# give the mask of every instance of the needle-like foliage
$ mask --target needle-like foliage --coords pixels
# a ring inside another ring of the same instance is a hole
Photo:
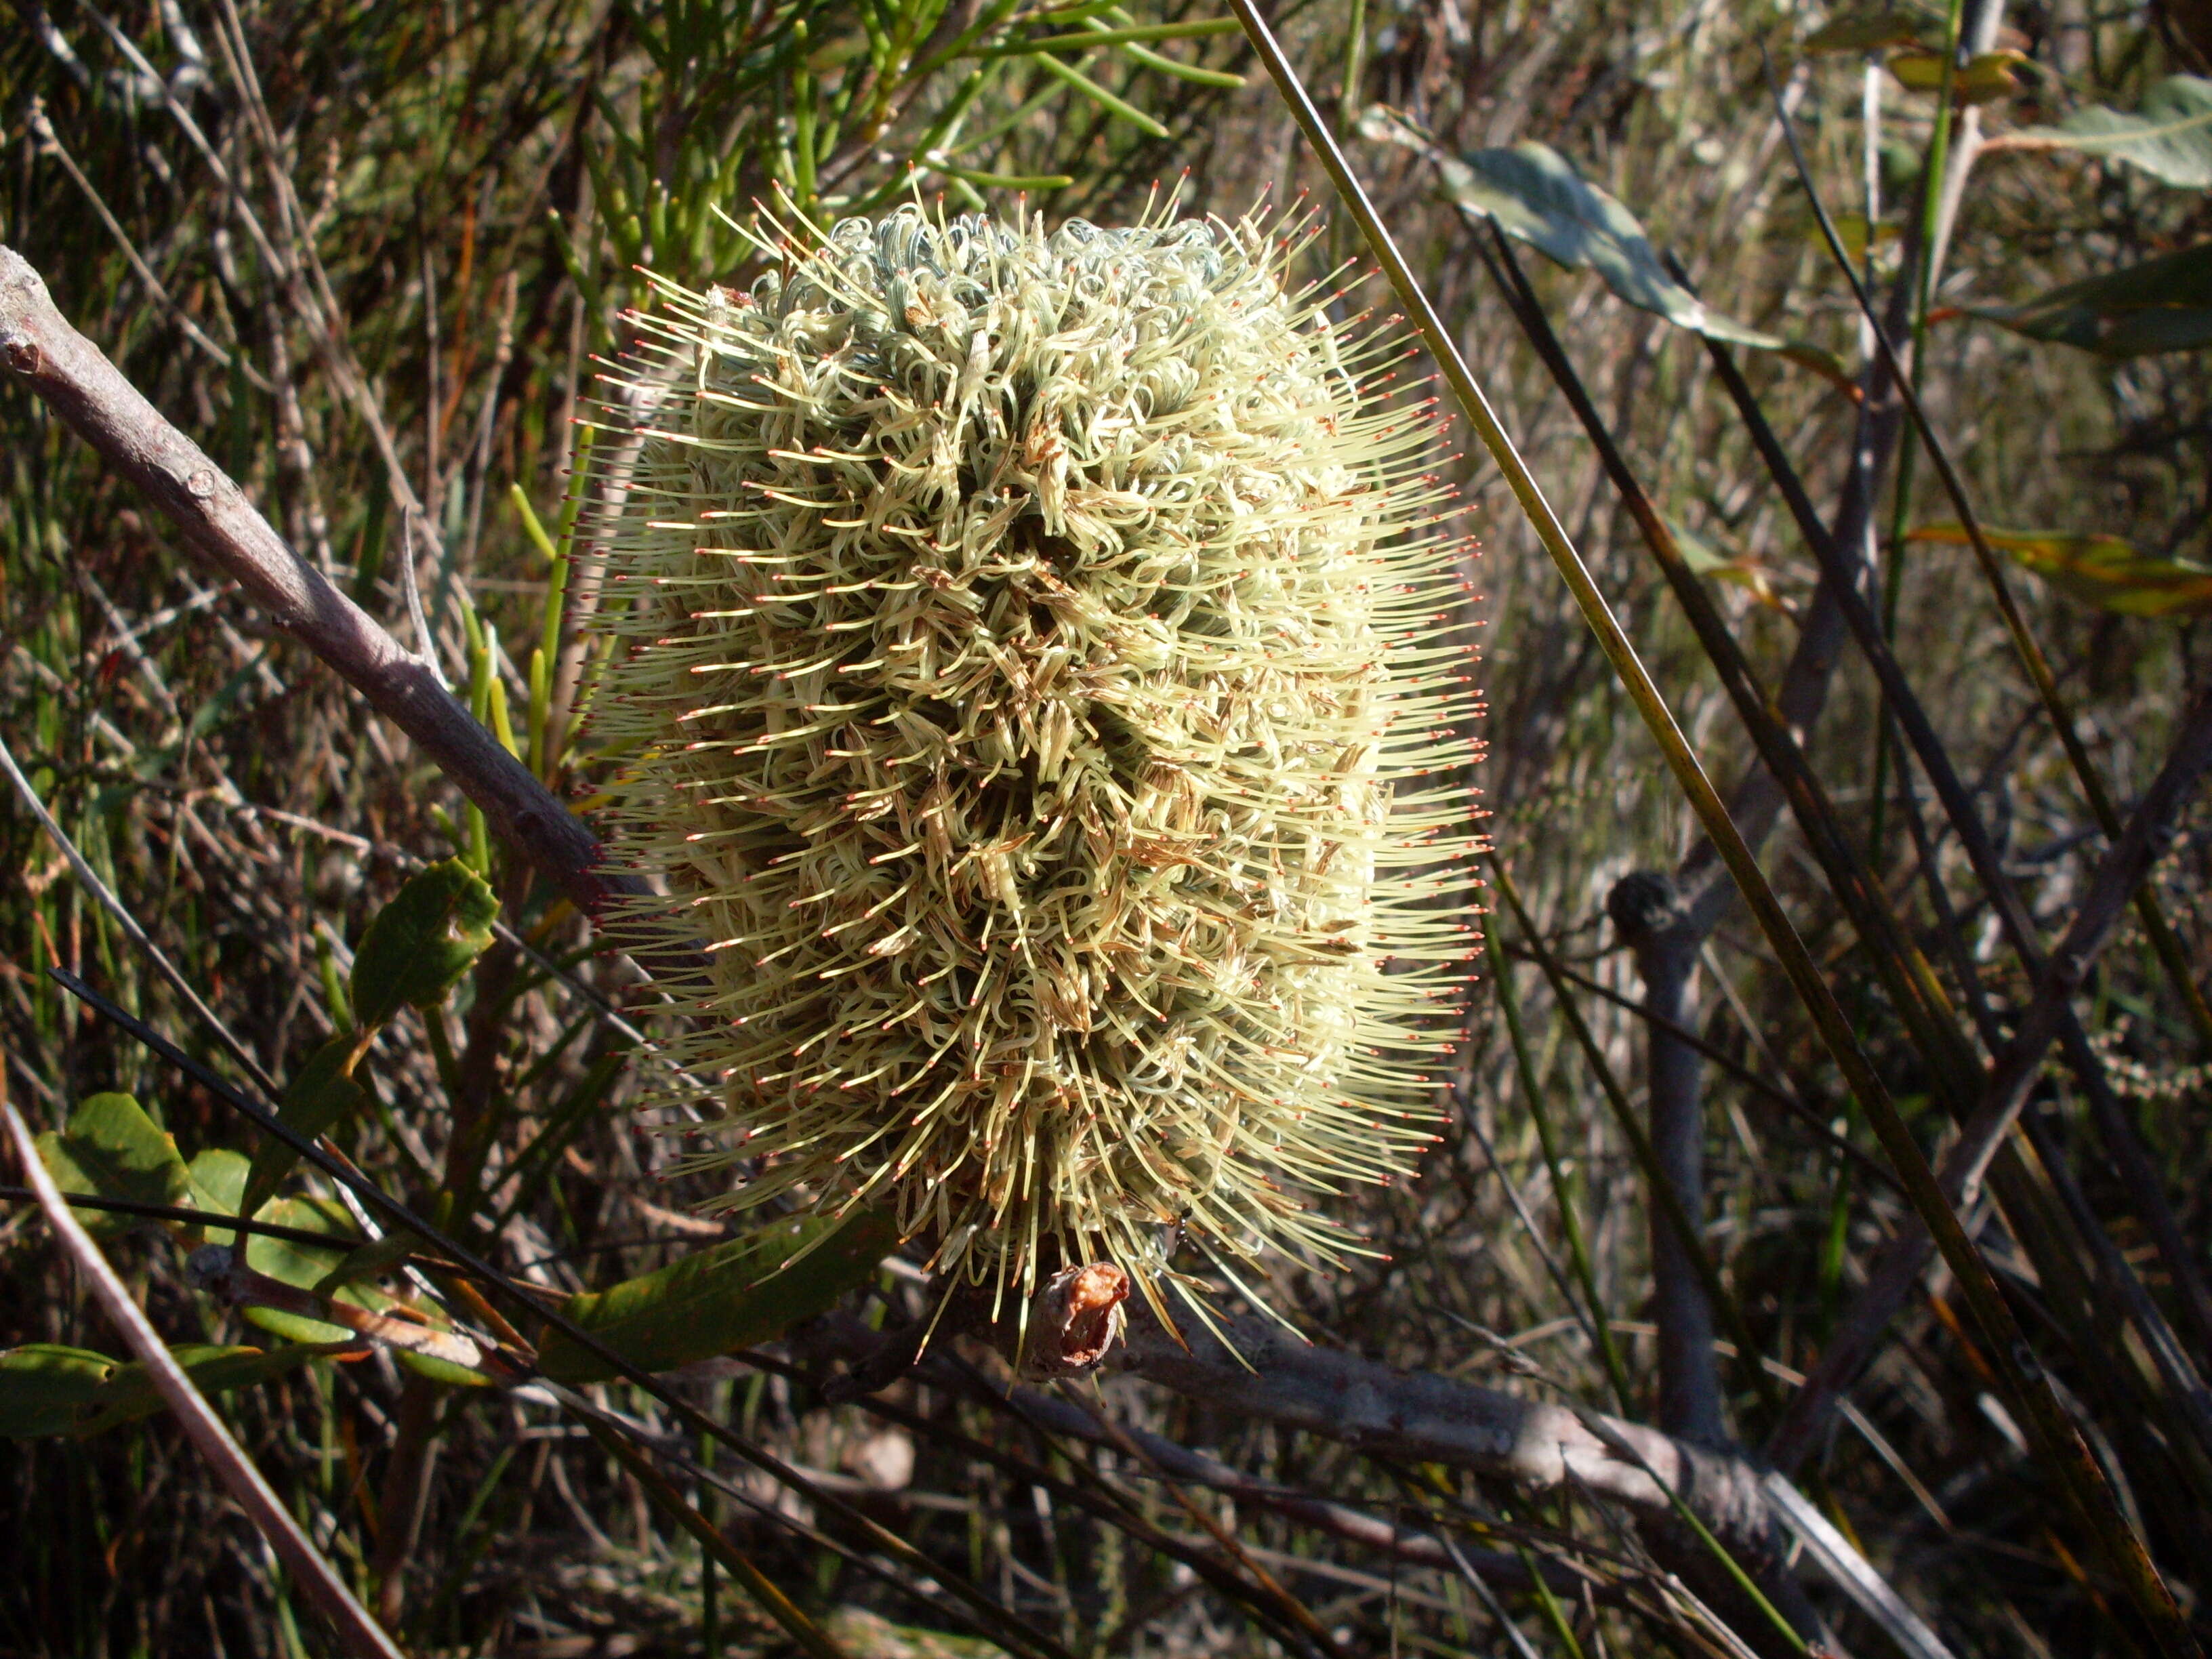
[[[611,551],[621,641],[598,698],[599,730],[637,755],[617,787],[621,848],[666,887],[632,922],[670,951],[707,947],[682,997],[698,1018],[679,1055],[720,1089],[735,1133],[702,1163],[759,1163],[732,1204],[799,1189],[823,1206],[895,1201],[902,1229],[934,1240],[937,1267],[1026,1291],[1058,1260],[1114,1261],[1153,1294],[1178,1230],[1231,1274],[1272,1243],[1328,1259],[1352,1241],[1309,1205],[1345,1180],[1389,1181],[1427,1140],[1428,1064],[1452,1042],[1468,939],[1471,658],[1461,544],[1439,526],[1454,498],[1431,475],[1437,434],[1426,407],[1385,398],[1377,367],[1402,349],[1389,333],[1332,321],[1327,293],[1285,283],[1295,246],[1261,222],[1148,220],[1128,229],[933,216],[919,207],[786,235],[750,295],[662,285],[669,374]]]

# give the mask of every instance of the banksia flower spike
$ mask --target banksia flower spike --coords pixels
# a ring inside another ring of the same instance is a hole
[[[1471,646],[1461,613],[1466,544],[1446,535],[1431,410],[1382,400],[1373,377],[1403,342],[1331,323],[1325,293],[1286,289],[1290,246],[1261,224],[1152,221],[1127,230],[943,218],[915,208],[784,235],[750,294],[662,289],[658,337],[677,387],[659,404],[611,550],[610,653],[594,718],[631,758],[615,790],[617,846],[668,890],[632,914],[633,931],[706,963],[674,991],[694,1018],[675,1056],[722,1092],[735,1135],[689,1167],[759,1160],[731,1204],[795,1191],[820,1206],[896,1204],[903,1231],[931,1240],[938,1269],[1022,1297],[1063,1261],[1118,1265],[1155,1301],[1178,1235],[1232,1279],[1271,1245],[1332,1261],[1357,1241],[1310,1206],[1346,1181],[1389,1181],[1430,1140],[1431,1066],[1453,1046],[1469,936]]]

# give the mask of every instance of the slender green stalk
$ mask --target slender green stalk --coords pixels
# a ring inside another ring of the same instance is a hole
[[[1955,72],[1945,76],[1923,171],[1917,260],[1908,279],[1913,283],[1910,321],[1911,350],[1906,370],[1913,393],[1918,394],[1923,369],[1928,321],[1939,260],[1938,236],[1958,100]],[[1882,628],[1885,638],[1893,638],[1901,598],[1917,451],[1908,444],[1898,456],[1882,595]],[[1877,871],[1883,868],[1887,775],[1893,756],[1893,733],[1886,722],[1877,722],[1869,828],[1869,863]],[[1942,57],[1945,65],[1956,65],[1965,0],[1949,0]],[[1870,262],[1875,240],[1875,221],[1869,214],[1867,243]]]
[[[1104,27],[1006,43],[975,50],[968,55],[983,58],[1027,55],[1051,51],[1088,50],[1101,46],[1129,43],[1200,37],[1237,33],[1239,26],[1232,19],[1221,18],[1189,22],[1121,27]]]

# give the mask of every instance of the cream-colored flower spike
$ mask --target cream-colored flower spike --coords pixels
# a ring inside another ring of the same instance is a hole
[[[1357,1241],[1309,1206],[1343,1182],[1400,1176],[1431,1136],[1431,1066],[1453,1046],[1470,933],[1472,647],[1462,612],[1467,546],[1436,528],[1454,498],[1430,476],[1438,436],[1429,406],[1385,405],[1371,376],[1403,343],[1331,324],[1321,293],[1285,289],[1292,247],[1257,221],[1016,227],[908,209],[784,235],[750,295],[663,288],[659,331],[679,388],[661,402],[611,547],[613,650],[596,703],[598,729],[635,756],[617,787],[617,850],[666,883],[634,922],[708,965],[676,992],[696,1017],[676,1055],[722,1091],[735,1136],[690,1167],[759,1160],[732,1205],[795,1190],[819,1206],[888,1203],[945,1270],[1023,1297],[1063,1261],[1117,1264],[1155,1299],[1178,1235],[1231,1276],[1271,1244],[1330,1261]]]

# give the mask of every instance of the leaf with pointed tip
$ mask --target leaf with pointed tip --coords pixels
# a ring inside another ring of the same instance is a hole
[[[2145,618],[2212,614],[2212,567],[2142,554],[2130,543],[2117,536],[2063,532],[1984,529],[1988,542],[2068,594],[2107,611]],[[1962,526],[1943,522],[1911,532],[1910,540],[1964,544],[1969,540]]]
[[[190,1187],[188,1201],[192,1207],[222,1215],[234,1216],[239,1213],[251,1161],[242,1153],[228,1148],[210,1148],[198,1154],[187,1167]],[[204,1243],[221,1229],[202,1227],[188,1230],[187,1237]]]
[[[2014,66],[2028,61],[2025,54],[2011,48],[1974,55],[1952,74],[1954,93],[1960,103],[1972,106],[1991,101],[2019,90]],[[1945,57],[1940,51],[1917,48],[1896,53],[1888,61],[1888,68],[1900,84],[1911,91],[1938,92],[1945,86]]]
[[[1728,556],[1674,519],[1667,519],[1666,523],[1686,563],[1693,574],[1742,586],[1764,607],[1782,610],[1782,602],[1773,588],[1771,573],[1765,568],[1747,558]]]
[[[406,1006],[426,1007],[436,1004],[490,944],[499,902],[489,884],[457,859],[434,864],[411,878],[372,921],[357,951],[351,976],[352,1000],[361,1030],[374,1030]]]
[[[88,1409],[120,1362],[100,1353],[52,1344],[33,1344],[0,1352],[0,1435],[16,1439],[69,1433],[76,1425],[81,1413]]]
[[[1711,339],[1784,355],[1848,387],[1850,374],[1831,353],[1747,327],[1711,310],[1670,275],[1636,216],[1610,194],[1584,179],[1559,152],[1533,141],[1452,155],[1398,112],[1376,104],[1361,114],[1358,130],[1370,140],[1397,143],[1425,155],[1437,170],[1442,196],[1471,218],[1486,219],[1567,269],[1595,270],[1619,298]]]
[[[259,1383],[296,1369],[322,1354],[315,1346],[289,1346],[267,1351],[257,1347],[179,1345],[170,1351],[203,1394],[213,1395]],[[160,1413],[165,1404],[144,1364],[135,1362],[120,1365],[95,1395],[90,1413],[74,1426],[74,1432],[85,1437]]]
[[[311,1141],[329,1131],[362,1104],[367,1093],[349,1073],[363,1046],[358,1034],[348,1030],[331,1037],[310,1058],[285,1089],[280,1106],[279,1121]],[[299,1159],[299,1154],[287,1143],[268,1136],[253,1155],[237,1212],[250,1218],[267,1201]]]
[[[2128,267],[2069,283],[2018,306],[1970,307],[1970,313],[2035,339],[2065,343],[2113,359],[2198,349],[2212,343],[2212,242],[2206,242]]]
[[[2176,75],[2158,82],[2144,96],[2139,110],[2130,114],[2096,104],[2075,112],[2057,127],[2033,126],[1988,141],[1986,149],[2039,150],[2064,149],[2128,163],[2167,185],[2182,188],[2212,189],[2212,79]]]
[[[185,1201],[190,1180],[173,1137],[155,1125],[131,1095],[104,1092],[88,1097],[77,1106],[63,1131],[42,1133],[36,1139],[41,1158],[63,1191],[153,1205],[177,1205]],[[138,1224],[132,1216],[110,1212],[86,1212],[82,1218],[88,1231],[97,1236],[118,1234]]]
[[[571,1297],[561,1311],[601,1341],[646,1370],[665,1370],[774,1339],[796,1322],[824,1311],[848,1291],[867,1280],[898,1241],[895,1221],[884,1212],[871,1210],[843,1220],[813,1218],[772,1222],[747,1236],[682,1258],[666,1267],[601,1291]],[[540,1349],[539,1367],[550,1378],[571,1383],[605,1380],[617,1374],[602,1360],[556,1331]]]

